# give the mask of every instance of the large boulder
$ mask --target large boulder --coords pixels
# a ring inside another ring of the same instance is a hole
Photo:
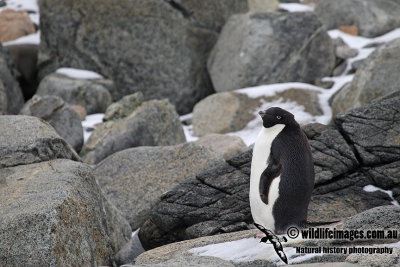
[[[142,90],[146,100],[167,98],[176,105],[179,113],[189,113],[196,102],[213,91],[205,66],[207,57],[217,38],[218,33],[228,17],[232,14],[247,11],[247,0],[202,1],[192,0],[167,1],[155,0],[108,0],[97,3],[87,0],[74,3],[64,0],[55,5],[49,0],[39,1],[41,13],[41,27],[42,37],[39,60],[41,76],[51,73],[61,66],[66,66],[83,69],[89,69],[115,81],[116,86],[113,99],[116,100],[121,97]]]
[[[400,26],[400,18],[398,15],[400,11],[400,2],[396,0],[343,0],[339,1],[321,0],[316,4],[315,12],[327,29],[334,29],[340,26],[347,26],[354,25],[358,27],[360,36],[371,37],[376,37],[392,30]]]
[[[53,127],[44,121],[38,118],[29,116],[23,116],[7,115],[5,116],[0,116],[0,168],[40,162],[61,158],[79,161],[79,157],[70,145],[62,138],[57,134]]]
[[[111,265],[114,252],[110,237],[105,213],[103,209],[104,204],[90,166],[69,160],[61,159],[39,163],[8,168],[1,170],[0,181],[0,266],[62,266],[67,265],[86,266]]]
[[[11,9],[5,8],[0,13],[0,43],[3,43],[14,40],[18,38],[35,32],[35,28],[27,12],[25,11],[18,11]]]
[[[195,141],[196,144],[203,146],[223,156],[224,159],[228,159],[233,157],[247,150],[247,147],[243,140],[240,137],[232,135],[216,134],[208,134]]]
[[[110,93],[104,83],[109,81],[101,79],[77,79],[66,76],[62,74],[52,73],[44,78],[40,83],[36,93],[41,96],[48,95],[52,95],[60,97],[66,102],[72,105],[79,105],[85,107],[88,114],[99,113],[104,113],[107,108],[112,102],[112,98]]]
[[[400,37],[376,49],[363,63],[358,69],[351,83],[343,87],[332,99],[332,109],[335,114],[343,113],[353,108],[363,106],[378,98],[400,90],[400,86],[398,82],[398,74],[397,70],[400,69]]]
[[[185,137],[181,123],[173,105],[170,104],[168,100],[153,100],[144,103],[125,119],[114,121],[105,122],[97,126],[95,130],[81,151],[81,155],[85,162],[92,164],[100,162],[101,160],[114,153],[128,148],[140,146],[161,146],[174,145],[185,142]]]
[[[331,221],[345,218],[377,206],[391,205],[394,201],[393,197],[399,200],[400,177],[397,170],[400,163],[398,135],[400,124],[396,110],[400,103],[400,93],[398,92],[379,99],[364,107],[354,109],[350,113],[336,117],[335,124],[328,126],[315,124],[304,127],[312,148],[316,172],[316,183],[309,209],[308,221]],[[188,179],[163,195],[153,209],[148,219],[140,230],[139,236],[145,248],[152,248],[168,243],[209,235],[246,229],[252,221],[248,201],[249,177],[252,154],[249,150],[212,169],[199,174],[193,179]],[[393,190],[393,195],[380,190],[369,190],[369,185],[378,186],[385,190]]]
[[[296,82],[315,83],[323,77],[331,74],[335,61],[335,56],[332,41],[315,15],[310,12],[304,13],[250,13],[232,16],[225,25],[216,44],[213,49],[207,63],[208,69],[216,92],[226,91],[258,85],[285,82]]]
[[[45,96],[41,97],[36,95],[26,103],[20,112],[21,115],[35,116],[47,121],[50,125],[54,127],[58,134],[63,138],[78,152],[80,151],[83,145],[83,128],[81,122],[81,120],[76,112],[60,98],[56,96]]]
[[[18,75],[11,57],[6,49],[0,45],[0,115],[11,114],[17,114],[22,107],[24,103],[23,95],[19,85],[17,82],[17,77]]]
[[[120,100],[110,105],[105,112],[103,119],[103,121],[122,119],[128,116],[138,107],[142,104],[143,100],[143,94],[140,92],[138,92],[133,94],[125,96]]]
[[[147,217],[149,212],[161,195],[175,185],[205,170],[213,167],[219,163],[223,162],[221,157],[205,148],[191,143],[187,143],[177,146],[155,147],[141,147],[129,149],[116,153],[107,158],[98,164],[95,169],[96,178],[106,197],[120,210],[130,223],[133,229],[139,228]]]
[[[233,92],[223,92],[210,95],[195,105],[193,112],[193,117],[192,122],[194,136],[202,136],[213,133],[227,133],[241,130],[249,124],[253,120],[259,116],[257,114],[260,109],[287,102],[296,103],[290,107],[297,107],[310,117],[312,116],[318,116],[323,114],[319,99],[320,92],[316,90],[296,88],[289,85],[286,88],[282,87],[282,90],[271,91],[269,86],[250,88]],[[257,91],[253,95],[252,91]]]

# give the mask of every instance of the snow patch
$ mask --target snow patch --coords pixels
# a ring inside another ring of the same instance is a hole
[[[397,200],[393,198],[393,192],[390,190],[385,190],[380,188],[373,185],[368,185],[364,187],[363,190],[367,192],[373,192],[378,191],[382,192],[386,194],[392,199],[391,203],[396,206],[399,206],[399,204]]]
[[[90,136],[93,132],[96,127],[96,125],[103,122],[103,120],[104,114],[100,113],[96,114],[87,115],[84,121],[82,121],[82,126],[84,130],[84,143],[86,143]]]
[[[314,11],[314,7],[308,5],[296,3],[280,3],[279,6],[279,8],[285,10],[289,12],[312,12]]]
[[[36,31],[38,32],[32,34],[26,35],[11,41],[6,42],[2,44],[3,46],[20,45],[39,45],[40,43],[40,31]]]
[[[87,70],[84,70],[72,68],[60,68],[56,70],[56,73],[62,74],[71,78],[80,79],[101,79],[104,77],[103,76],[95,72]]]

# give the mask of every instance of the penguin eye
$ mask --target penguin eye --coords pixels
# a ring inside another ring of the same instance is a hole
[[[279,121],[281,118],[281,116],[276,116],[276,117]]]

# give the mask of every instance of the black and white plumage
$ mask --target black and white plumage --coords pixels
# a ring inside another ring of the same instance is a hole
[[[307,224],[307,211],[314,185],[314,169],[311,151],[307,138],[294,118],[294,115],[283,109],[277,107],[273,107],[259,113],[263,121],[263,126],[253,148],[253,155],[251,167],[250,184],[250,190],[249,194],[251,210],[252,215],[255,223],[278,234],[286,232],[287,228],[291,226],[301,226]]]
[[[282,261],[284,261],[287,265],[288,263],[288,261],[286,255],[283,250],[283,246],[282,246],[281,242],[287,242],[287,241],[286,237],[280,237],[276,236],[273,232],[267,229],[256,223],[255,222],[255,226],[266,235],[265,237],[261,238],[260,242],[268,243],[266,242],[270,241],[273,246],[275,250],[275,251]]]

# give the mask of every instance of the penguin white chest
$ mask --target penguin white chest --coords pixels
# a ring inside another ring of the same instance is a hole
[[[272,231],[275,229],[275,220],[272,213],[273,207],[279,196],[279,191],[280,175],[272,181],[269,188],[268,199],[268,204],[264,203],[260,196],[260,185],[261,175],[268,166],[268,160],[271,150],[272,142],[283,129],[286,125],[282,124],[278,124],[268,128],[262,128],[258,136],[253,149],[253,154],[251,166],[250,185],[250,190],[249,195],[251,211],[254,222],[255,222]]]

